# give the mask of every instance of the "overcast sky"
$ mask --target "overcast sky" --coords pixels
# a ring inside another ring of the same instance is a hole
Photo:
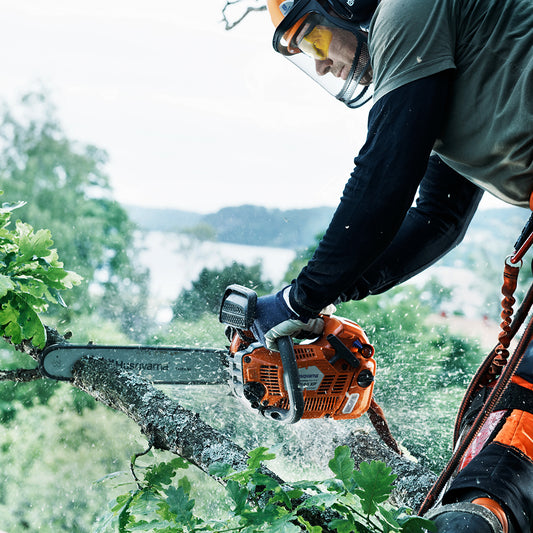
[[[336,205],[352,167],[353,159],[364,141],[368,109],[350,110],[327,94],[271,48],[273,28],[267,12],[254,13],[235,29],[227,32],[220,21],[224,0],[153,0],[144,3],[138,0],[0,0],[2,73],[0,99],[12,103],[23,93],[42,86],[49,90],[68,137],[106,149],[111,159],[107,169],[117,199],[123,203],[210,212],[225,206],[247,203],[284,208]]]

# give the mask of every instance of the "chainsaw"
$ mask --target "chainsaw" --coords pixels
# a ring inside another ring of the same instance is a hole
[[[371,404],[376,368],[374,349],[361,327],[351,320],[334,316],[323,316],[324,330],[318,338],[295,344],[289,336],[278,339],[279,352],[270,351],[255,339],[250,330],[255,314],[257,296],[254,291],[239,285],[231,285],[225,290],[218,319],[225,325],[230,345],[228,350],[155,346],[126,346],[58,344],[48,346],[43,352],[39,362],[41,372],[46,377],[57,380],[72,380],[75,362],[86,356],[101,357],[114,363],[117,368],[142,376],[155,383],[178,385],[200,385],[228,383],[234,395],[244,401],[249,407],[270,419],[290,424],[301,420],[327,417],[337,420],[358,418],[368,410]]]

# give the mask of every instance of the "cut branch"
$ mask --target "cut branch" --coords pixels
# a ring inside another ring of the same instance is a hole
[[[353,458],[357,464],[374,460],[384,462],[392,469],[392,473],[397,476],[391,498],[398,506],[404,505],[417,510],[438,477],[430,470],[424,467],[414,460],[399,455],[383,444],[376,435],[361,431],[350,434],[341,444],[349,447]]]
[[[11,381],[20,383],[25,382],[29,382],[34,381],[43,377],[38,368],[32,369],[24,369],[4,370],[0,370],[0,381]]]

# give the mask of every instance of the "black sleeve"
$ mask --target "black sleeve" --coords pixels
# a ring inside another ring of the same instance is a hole
[[[326,305],[340,299],[361,298],[373,291],[383,290],[419,271],[433,262],[459,241],[481,197],[480,190],[449,168],[439,158],[429,158],[444,119],[452,72],[446,71],[411,83],[399,88],[380,99],[370,110],[367,140],[355,160],[355,168],[345,188],[339,205],[330,224],[313,257],[295,281],[295,289],[291,293],[291,302],[298,311],[315,313]],[[410,209],[419,186],[420,195],[417,207]],[[448,196],[461,200],[457,205],[452,201],[443,201]]]
[[[460,243],[476,211],[483,194],[482,190],[449,167],[438,156],[434,155],[430,158],[427,170],[419,188],[419,196],[414,207],[410,208],[396,236],[388,247],[351,287],[347,287],[338,298],[343,301],[361,299],[370,294],[379,294],[423,271]]]

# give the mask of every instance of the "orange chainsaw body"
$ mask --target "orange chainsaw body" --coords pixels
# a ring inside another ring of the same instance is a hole
[[[325,326],[322,335],[313,341],[296,344],[294,350],[299,376],[299,388],[303,391],[304,405],[303,419],[330,417],[337,420],[358,418],[368,410],[372,397],[376,367],[376,363],[373,357],[375,351],[361,327],[351,320],[333,316],[323,316]],[[262,411],[274,408],[289,409],[289,398],[285,387],[283,368],[280,354],[269,350],[256,342],[249,342],[237,333],[233,338],[230,348],[230,364],[233,377],[232,389],[237,396],[245,397],[250,403],[251,407]]]

